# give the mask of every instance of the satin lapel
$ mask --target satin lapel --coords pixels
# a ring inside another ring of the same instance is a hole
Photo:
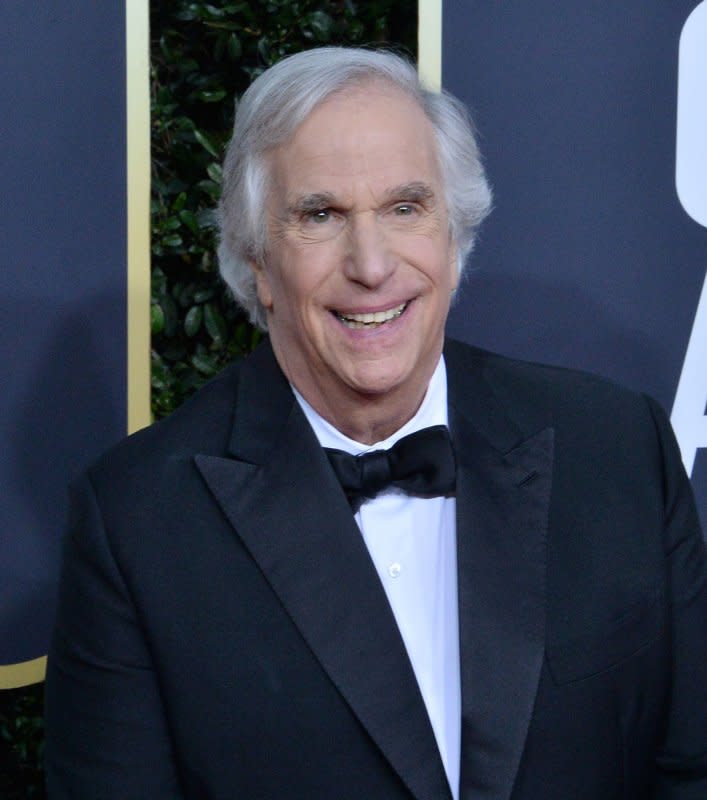
[[[434,800],[450,797],[442,763],[419,690],[387,599],[342,491],[314,435],[268,349],[243,367],[231,447],[236,459],[196,456],[197,465],[220,506],[328,675],[370,735],[416,798]]]
[[[509,800],[521,758],[539,681],[544,652],[546,537],[552,473],[553,431],[548,427],[528,434],[515,424],[487,383],[480,364],[462,377],[448,356],[450,379],[450,422],[458,459],[457,496],[458,580],[462,698],[461,800]]]

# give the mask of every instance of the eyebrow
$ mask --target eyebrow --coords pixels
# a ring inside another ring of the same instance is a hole
[[[428,202],[434,199],[435,193],[430,185],[421,181],[416,181],[399,185],[386,191],[384,195],[386,202],[398,201],[417,202]]]
[[[288,207],[288,213],[291,215],[295,214],[299,215],[317,211],[335,204],[335,200],[334,195],[328,192],[317,192],[297,197]]]

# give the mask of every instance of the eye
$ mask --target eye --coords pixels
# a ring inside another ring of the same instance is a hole
[[[402,203],[395,206],[394,213],[398,216],[409,216],[413,214],[415,210],[414,206],[409,203]]]
[[[319,224],[326,222],[330,220],[332,215],[331,209],[327,208],[319,209],[309,212],[307,216],[308,221]]]

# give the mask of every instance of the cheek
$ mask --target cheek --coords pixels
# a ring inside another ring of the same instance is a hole
[[[291,250],[288,260],[281,262],[278,285],[274,294],[292,305],[304,306],[315,303],[325,295],[337,272],[336,265],[338,261],[338,243],[333,242],[308,243]]]
[[[291,329],[308,325],[306,321],[310,315],[310,308],[316,296],[315,286],[311,282],[312,275],[306,264],[300,263],[290,263],[281,266],[275,275],[271,274],[267,284],[267,295],[270,303],[266,307],[271,313],[274,320]],[[265,304],[261,297],[261,303]]]
[[[452,293],[458,283],[458,278],[455,253],[445,240],[422,237],[417,237],[401,243],[398,252],[403,259],[425,275],[429,282],[441,291]]]

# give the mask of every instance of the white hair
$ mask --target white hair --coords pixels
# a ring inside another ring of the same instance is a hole
[[[266,155],[272,149],[288,141],[313,110],[334,93],[370,80],[382,80],[405,92],[418,103],[433,126],[452,240],[456,244],[459,275],[474,244],[477,229],[491,209],[491,192],[485,176],[471,121],[464,105],[450,94],[429,91],[422,86],[414,66],[403,58],[390,52],[338,47],[324,47],[298,53],[281,61],[261,74],[238,101],[233,133],[224,161],[222,196],[218,212],[220,235],[218,254],[221,275],[254,324],[264,330],[267,326],[265,312],[258,300],[255,279],[251,264],[263,262],[266,246],[267,222],[265,210],[269,176]]]

